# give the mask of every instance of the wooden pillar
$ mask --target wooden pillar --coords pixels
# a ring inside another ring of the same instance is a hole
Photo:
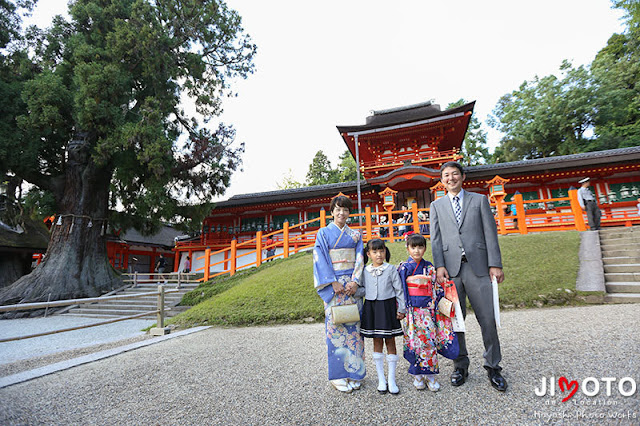
[[[180,259],[180,252],[178,251],[176,251],[174,257],[174,272],[181,272],[179,271]]]
[[[516,211],[518,223],[518,227],[520,232],[520,234],[524,235],[528,233],[526,221],[526,213],[524,208],[523,197],[521,193],[518,193],[514,195],[513,199],[516,205]]]
[[[286,258],[285,259],[289,257],[289,223],[290,222],[286,221],[283,224],[283,258]]]
[[[235,275],[236,271],[237,257],[237,241],[234,237],[231,241],[231,245],[229,257],[230,257],[230,267],[229,271],[230,275],[231,276]]]
[[[149,273],[151,274],[155,272],[155,266],[157,262],[156,258],[157,254],[156,251],[156,247],[153,247],[151,257],[150,269]]]
[[[366,240],[364,239],[363,238],[363,242],[372,239],[373,236],[372,231],[371,210],[370,206],[367,205],[365,208],[365,228],[366,234],[365,236]]]
[[[210,264],[211,250],[212,249],[209,248],[205,249],[204,263],[204,282],[208,281],[210,276]]]
[[[260,266],[262,262],[262,231],[257,231],[256,236],[256,266]]]
[[[413,231],[417,234],[420,234],[419,224],[418,213],[418,209],[417,202],[414,201],[411,206],[412,216]]]
[[[505,217],[504,206],[503,201],[504,197],[499,196],[497,197],[496,198],[496,207],[498,219],[498,232],[500,235],[504,235],[508,232],[506,232]]]
[[[322,228],[326,227],[326,212],[324,208],[323,207],[320,211],[320,227]]]

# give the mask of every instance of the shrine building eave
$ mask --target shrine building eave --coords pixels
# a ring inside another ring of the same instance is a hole
[[[261,205],[266,205],[283,202],[299,201],[303,202],[326,197],[332,197],[336,195],[340,192],[346,193],[355,191],[357,187],[356,181],[345,182],[307,187],[286,189],[282,190],[236,195],[225,201],[215,203],[213,211],[220,210]],[[363,192],[373,189],[372,185],[363,182],[360,187]]]
[[[368,131],[385,131],[394,126],[405,124],[415,124],[425,120],[450,116],[459,113],[472,112],[476,101],[474,101],[461,106],[442,111],[439,108],[439,106],[428,103],[426,107],[421,107],[422,103],[416,106],[401,107],[385,111],[374,111],[374,116],[368,118],[367,123],[363,125],[337,126],[338,131],[342,134],[345,133],[360,133]],[[381,118],[377,118],[379,114]]]
[[[484,179],[488,180],[496,175],[504,176],[515,175],[528,175],[545,171],[551,171],[589,168],[589,166],[598,167],[609,166],[613,166],[629,162],[637,162],[640,158],[640,146],[567,155],[511,162],[464,167],[467,176],[467,180],[479,180]]]

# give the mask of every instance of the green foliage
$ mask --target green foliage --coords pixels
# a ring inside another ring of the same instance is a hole
[[[357,166],[355,161],[349,150],[345,150],[340,156],[337,168],[333,169],[329,160],[321,149],[315,154],[306,176],[306,185],[311,186],[352,181],[357,180]]]
[[[316,152],[306,176],[306,184],[310,186],[321,185],[338,182],[338,173],[333,169],[329,160],[322,150]]]
[[[536,77],[532,82],[525,81],[518,90],[502,97],[493,111],[494,117],[490,118],[490,124],[505,134],[500,146],[501,158],[496,158],[497,162],[502,162],[545,157],[583,152],[588,142],[584,134],[592,124],[594,89],[591,85],[588,70],[581,66],[575,70],[566,60],[560,68],[564,74],[562,79],[552,75],[541,78]]]
[[[574,68],[565,60],[560,68],[561,77],[551,75],[524,82],[519,89],[501,97],[494,110],[489,124],[506,134],[493,154],[493,162],[502,162],[640,145],[640,2],[636,0],[613,1],[614,7],[625,11],[626,30],[621,34],[613,34],[606,45],[598,54],[590,66]]]
[[[24,207],[30,214],[33,217],[41,220],[48,216],[54,215],[56,213],[54,196],[50,192],[33,189],[27,193],[24,199]]]
[[[183,326],[198,324],[225,325],[247,325],[298,322],[306,318],[320,320],[324,318],[322,301],[313,289],[312,258],[308,252],[283,260],[267,264],[238,276],[204,284],[185,296],[182,305],[198,304],[189,310],[171,319],[170,322]],[[500,286],[501,305],[508,307],[533,307],[558,304],[582,304],[575,290],[579,261],[578,254],[580,237],[578,232],[568,231],[521,235],[499,236],[506,279]],[[388,245],[392,254],[390,263],[397,264],[408,259],[405,243],[397,242]],[[429,243],[424,259],[432,259]]]
[[[462,163],[466,166],[470,166],[484,164],[490,161],[491,157],[487,145],[487,132],[481,129],[481,124],[475,116],[472,116],[468,129],[463,142],[461,152],[463,156]],[[446,109],[454,108],[468,103],[463,98],[457,101],[448,105]]]
[[[357,180],[358,167],[357,166],[354,158],[349,150],[345,150],[339,157],[339,162],[337,170],[338,178],[339,178],[338,182],[344,182],[353,181]]]
[[[235,131],[223,123],[211,125],[207,122],[222,112],[222,98],[233,94],[230,83],[237,78],[245,78],[253,72],[253,57],[257,48],[243,31],[240,16],[220,1],[202,0],[77,0],[69,4],[70,22],[56,16],[51,28],[44,30],[33,28],[26,32],[26,44],[15,44],[1,55],[0,74],[0,173],[12,173],[53,194],[59,207],[65,192],[65,172],[68,168],[69,141],[73,138],[83,139],[88,145],[89,166],[99,170],[109,188],[109,205],[127,211],[127,217],[115,215],[110,221],[116,225],[151,230],[161,222],[201,216],[196,205],[210,201],[229,186],[231,173],[240,166],[243,145],[234,143]],[[182,103],[184,99],[191,99],[204,120],[188,115]],[[72,211],[91,211],[91,206],[65,206]],[[66,199],[79,201],[87,198],[77,194]],[[6,33],[0,19],[0,33],[16,37],[15,33]],[[0,9],[13,7],[12,3],[1,2]]]
[[[0,49],[4,49],[10,43],[20,38],[20,31],[22,20],[21,13],[29,13],[34,7],[37,0],[20,0],[14,1],[4,0],[0,0]]]
[[[608,41],[607,46],[598,53],[592,64],[592,73],[597,92],[595,114],[595,132],[598,137],[594,144],[589,147],[590,150],[634,146],[640,145],[640,1],[616,1],[615,5],[626,12],[627,31],[622,34],[614,34]]]

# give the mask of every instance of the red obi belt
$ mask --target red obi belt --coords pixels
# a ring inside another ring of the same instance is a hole
[[[408,292],[409,296],[432,296],[432,286],[431,277],[426,275],[414,275],[407,277],[406,282],[407,282]]]

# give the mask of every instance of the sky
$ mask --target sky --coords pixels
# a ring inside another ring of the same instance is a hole
[[[346,147],[335,126],[364,124],[371,111],[409,105],[432,100],[442,108],[462,98],[476,103],[474,114],[487,132],[490,150],[498,144],[501,135],[486,124],[486,120],[501,96],[516,90],[525,81],[559,72],[559,66],[565,58],[576,66],[590,63],[612,34],[623,31],[622,12],[610,8],[610,0],[543,0],[524,2],[510,0],[458,1],[411,0],[394,2],[371,0],[326,0],[322,2],[291,0],[228,0],[227,4],[242,16],[243,27],[259,48],[255,60],[256,72],[244,80],[236,80],[232,86],[238,95],[224,100],[222,121],[236,127],[236,143],[245,142],[242,171],[235,172],[227,192],[216,200],[224,200],[234,195],[276,190],[287,175],[302,183],[315,153],[322,149],[334,168]],[[66,0],[41,0],[30,22],[45,27],[53,15],[66,12]]]

